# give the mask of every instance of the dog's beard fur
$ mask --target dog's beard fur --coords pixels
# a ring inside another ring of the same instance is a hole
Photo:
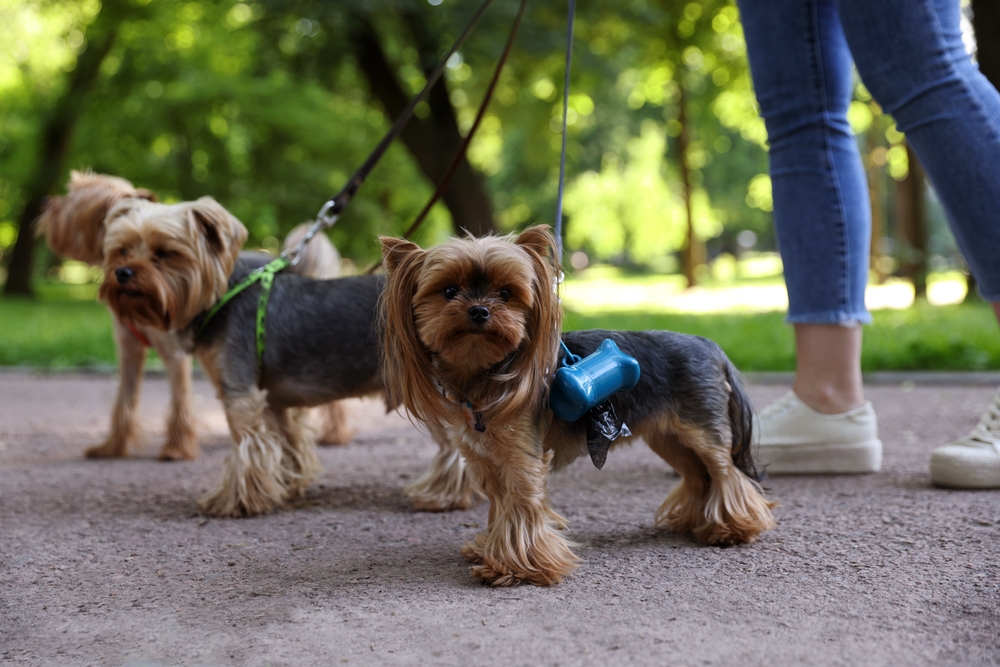
[[[125,198],[136,198],[156,202],[156,196],[148,190],[134,187],[129,181],[115,176],[85,172],[72,171],[66,195],[49,197],[46,201],[45,207],[35,226],[36,235],[45,236],[47,243],[56,254],[93,265],[100,265],[103,260],[103,244],[105,233],[105,218],[110,209]]]
[[[451,392],[484,407],[489,419],[502,424],[524,413],[536,414],[544,408],[547,391],[557,356],[561,315],[552,268],[553,240],[546,227],[534,227],[512,240],[494,237],[461,239],[427,250],[400,239],[382,238],[389,281],[383,298],[386,335],[386,377],[399,379],[390,387],[417,418],[442,425],[450,420],[455,406],[435,386],[435,378]],[[473,308],[488,310],[488,317],[477,323],[471,315]]]
[[[111,208],[106,218],[104,277],[99,294],[120,320],[165,331],[185,328],[195,316],[212,306],[226,290],[228,279],[247,233],[243,224],[211,198],[203,197],[195,201],[169,205],[126,198]]]

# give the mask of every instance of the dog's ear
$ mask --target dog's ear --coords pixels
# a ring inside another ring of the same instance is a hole
[[[45,197],[41,210],[41,214],[34,222],[33,226],[34,236],[37,238],[43,236],[48,237],[52,235],[56,222],[60,216],[63,203],[64,197],[55,195]]]
[[[428,253],[415,244],[401,239],[382,237],[382,243],[387,271],[386,282],[380,301],[381,327],[384,337],[383,342],[382,371],[390,405],[404,404],[411,415],[422,421],[441,424],[447,419],[440,400],[440,393],[433,383],[433,370],[430,357],[419,340],[413,302]]]
[[[159,201],[157,195],[151,191],[145,188],[137,188],[134,196],[137,198],[146,200],[155,203]]]
[[[415,253],[424,252],[417,244],[402,238],[379,236],[379,240],[382,246],[383,263],[388,273],[396,271],[405,259]]]
[[[193,221],[197,228],[203,235],[211,251],[217,256],[227,261],[227,273],[230,272],[238,254],[248,236],[248,231],[242,223],[219,203],[211,197],[205,196],[189,204],[189,211]]]
[[[525,230],[515,238],[514,243],[534,253],[543,258],[555,257],[555,240],[548,225],[536,225]]]
[[[545,405],[552,376],[556,370],[561,326],[561,309],[556,288],[554,253],[554,239],[547,226],[541,225],[526,230],[513,240],[514,244],[525,252],[531,265],[531,275],[524,277],[530,280],[533,298],[528,313],[527,329],[530,335],[525,338],[516,355],[512,357],[504,376],[509,382],[507,395],[509,399],[493,417],[502,422],[516,417],[515,413],[526,409],[539,410]]]

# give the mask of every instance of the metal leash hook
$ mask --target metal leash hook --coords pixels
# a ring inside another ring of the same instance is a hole
[[[336,223],[339,218],[339,212],[343,210],[343,206],[338,206],[338,199],[334,198],[326,202],[317,215],[314,223],[296,246],[285,250],[280,253],[279,257],[289,260],[290,266],[296,265],[303,249],[320,230],[332,227]],[[335,208],[337,212],[333,212]]]

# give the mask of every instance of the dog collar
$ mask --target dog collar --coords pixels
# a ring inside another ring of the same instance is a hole
[[[483,413],[486,409],[466,399],[458,398],[443,386],[443,384],[434,376],[434,380],[437,385],[442,397],[446,400],[458,406],[462,411],[465,417],[467,424],[477,432],[484,433],[486,429]]]
[[[256,321],[256,346],[259,370],[262,378],[265,344],[265,323],[266,311],[275,274],[290,266],[291,262],[286,257],[279,257],[264,266],[250,272],[242,281],[226,292],[214,306],[209,310],[195,334],[195,341],[200,338],[210,320],[234,297],[258,281],[261,283],[261,291],[258,301]]]
[[[140,343],[145,347],[152,347],[152,346],[146,335],[133,324],[130,322],[125,322],[126,326]]]

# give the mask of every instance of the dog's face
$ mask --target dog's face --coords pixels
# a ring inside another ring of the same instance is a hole
[[[202,197],[196,201],[167,205],[132,199],[123,200],[111,209],[106,218],[104,277],[99,294],[120,320],[167,331],[186,327],[195,316],[212,306],[226,290],[228,279],[240,250],[247,237],[247,229],[211,197]]]
[[[131,197],[156,202],[156,196],[148,190],[136,188],[127,180],[109,175],[72,171],[66,195],[49,197],[35,227],[36,235],[43,235],[54,252],[65,257],[99,266],[103,261],[104,221],[109,210],[121,200]]]
[[[493,238],[484,240],[462,239],[428,250],[413,298],[413,309],[418,336],[422,344],[437,355],[447,364],[472,369],[487,368],[499,362],[518,348],[529,334],[528,326],[536,298],[535,291],[536,275],[528,255],[517,245]]]
[[[455,239],[426,251],[403,239],[382,238],[383,252],[388,277],[385,298],[387,376],[398,375],[402,382],[403,401],[422,419],[421,405],[411,405],[405,397],[418,398],[428,388],[418,389],[419,383],[431,383],[431,358],[446,372],[470,377],[485,369],[495,369],[494,381],[502,377],[504,395],[520,403],[533,400],[545,387],[556,356],[560,320],[551,259],[553,240],[547,227],[534,227],[512,240],[494,237]]]

